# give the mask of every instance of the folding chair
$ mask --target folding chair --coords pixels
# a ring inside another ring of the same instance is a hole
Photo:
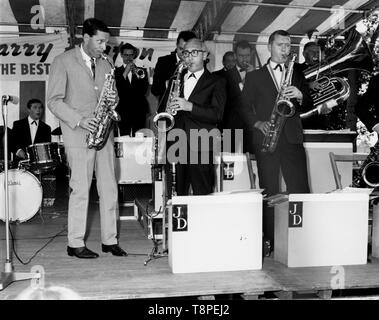
[[[368,154],[362,153],[341,154],[336,154],[332,152],[329,152],[329,156],[335,181],[337,190],[338,189],[343,189],[342,183],[341,180],[341,176],[338,169],[337,162],[350,162],[363,161],[367,158]]]

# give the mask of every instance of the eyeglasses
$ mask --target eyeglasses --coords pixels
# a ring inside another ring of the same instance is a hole
[[[185,58],[187,58],[191,55],[192,57],[196,57],[198,56],[200,52],[207,52],[203,50],[193,50],[191,51],[185,50],[182,52],[182,56]]]

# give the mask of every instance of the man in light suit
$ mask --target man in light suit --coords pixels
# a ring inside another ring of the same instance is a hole
[[[265,194],[272,195],[279,193],[279,175],[280,169],[285,181],[288,193],[309,193],[308,175],[305,150],[303,146],[303,131],[299,112],[309,110],[313,107],[312,99],[309,93],[307,83],[301,71],[294,69],[290,85],[283,91],[283,96],[292,102],[295,109],[295,114],[286,120],[275,151],[271,153],[262,151],[262,142],[270,127],[270,119],[277,97],[287,73],[285,63],[288,59],[291,46],[290,36],[285,30],[278,30],[271,34],[268,46],[271,56],[269,62],[260,69],[247,74],[242,95],[244,101],[243,110],[243,118],[246,124],[250,149],[256,155],[260,187],[265,189]],[[263,222],[265,236],[273,242],[274,230],[273,210],[265,210]]]
[[[104,84],[105,74],[110,74],[111,66],[107,61],[101,59],[101,55],[105,50],[110,34],[109,30],[103,22],[91,17],[83,22],[83,42],[80,46],[70,50],[56,57],[53,62],[49,78],[48,97],[48,107],[56,117],[60,120],[67,159],[71,170],[70,185],[72,190],[69,201],[68,220],[68,243],[67,252],[69,256],[75,256],[79,258],[97,258],[98,254],[88,249],[85,244],[86,223],[90,189],[93,173],[95,171],[100,202],[100,212],[102,251],[111,253],[117,256],[127,256],[126,252],[118,246],[117,235],[118,203],[118,192],[115,174],[115,158],[113,136],[112,131],[102,150],[88,149],[86,142],[86,134],[96,131],[98,123],[94,117],[94,113]],[[116,100],[118,94],[114,91],[110,94]]]
[[[26,149],[30,145],[38,143],[46,143],[51,142],[51,127],[45,123],[41,119],[44,112],[44,107],[42,103],[39,99],[30,99],[27,104],[27,108],[29,112],[29,116],[19,120],[13,122],[13,127],[11,137],[11,150],[15,156],[16,162],[23,160],[27,158]]]
[[[214,189],[214,175],[212,139],[209,139],[209,149],[202,150],[199,140],[191,141],[195,133],[203,132],[209,132],[213,129],[221,122],[226,99],[226,80],[222,77],[210,73],[204,66],[204,61],[207,59],[208,51],[203,42],[195,38],[190,40],[184,45],[183,58],[189,66],[188,71],[183,78],[183,95],[173,99],[170,106],[178,112],[175,118],[175,124],[174,128],[183,130],[187,138],[187,153],[185,162],[179,161],[177,168],[177,195],[188,195],[190,186],[192,185],[193,195],[206,195],[212,193]],[[198,163],[190,163],[194,159],[198,159]],[[203,161],[206,157],[208,159],[207,164]],[[192,146],[199,146],[197,150]]]

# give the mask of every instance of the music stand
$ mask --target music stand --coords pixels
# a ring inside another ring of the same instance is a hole
[[[13,282],[22,280],[35,279],[41,279],[41,273],[26,273],[14,272],[11,258],[10,254],[9,231],[9,201],[8,178],[8,143],[7,120],[7,105],[10,100],[12,103],[12,97],[5,95],[2,98],[2,112],[4,123],[4,171],[5,175],[4,178],[5,198],[5,217],[6,239],[6,253],[5,270],[1,273],[0,282],[0,291],[5,288]]]

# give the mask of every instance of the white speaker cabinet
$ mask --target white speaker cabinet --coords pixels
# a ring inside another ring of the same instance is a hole
[[[116,159],[115,168],[118,184],[128,184],[139,183],[144,184],[152,183],[151,168],[152,159],[153,155],[152,151],[153,143],[153,138],[149,137],[136,137],[123,136],[119,137],[115,137],[114,139]]]
[[[369,196],[363,193],[333,193],[329,194],[289,194],[289,201],[275,205],[275,232],[274,259],[290,267],[332,266],[339,265],[355,265],[367,263],[368,216]]]
[[[180,196],[172,198],[172,204],[168,216],[168,234],[169,264],[173,273],[184,273],[244,270],[256,270],[262,268],[262,194],[253,192],[234,193],[204,196]]]

